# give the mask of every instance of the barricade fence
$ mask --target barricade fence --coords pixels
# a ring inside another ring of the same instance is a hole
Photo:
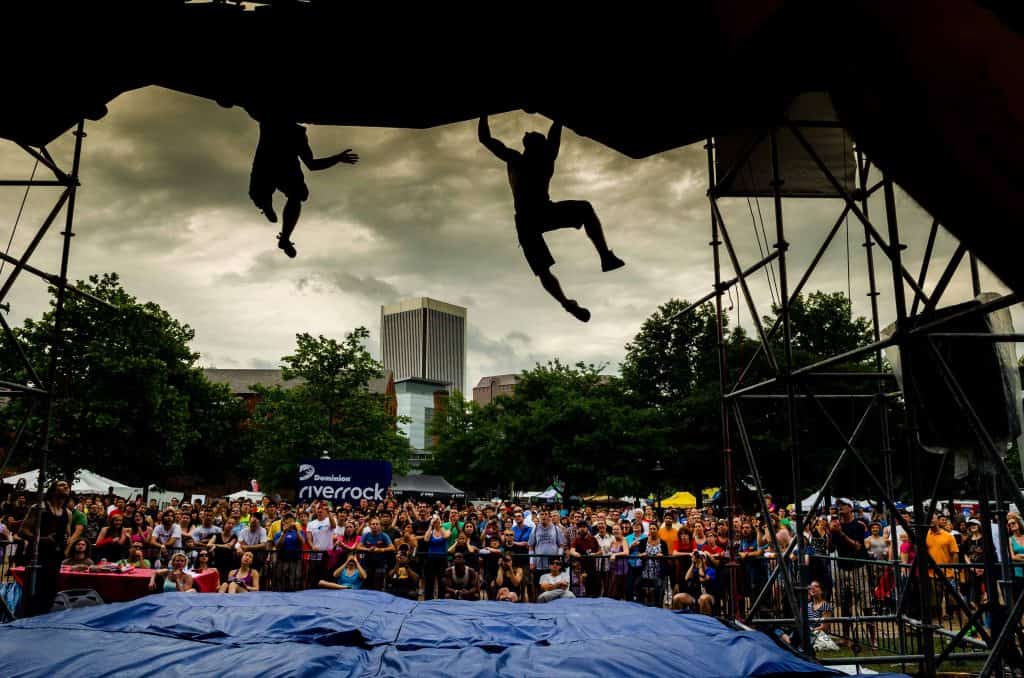
[[[550,572],[550,560],[559,560],[569,580],[569,591],[578,597],[606,597],[637,601],[656,606],[668,605],[673,592],[687,589],[686,576],[693,561],[689,554],[655,557],[641,554],[625,555],[620,558],[598,555],[560,557],[516,552],[508,553],[490,552],[486,550],[463,554],[465,561],[479,576],[483,597],[492,598],[502,586],[517,592],[519,600],[535,600],[540,592],[540,576]],[[290,552],[278,549],[253,549],[253,566],[260,574],[260,590],[289,591],[317,588],[321,581],[335,582],[350,553],[345,550],[316,551],[308,550]],[[452,553],[434,556],[418,550],[408,559],[406,566],[420,581],[416,589],[424,599],[443,598],[445,594],[443,578],[453,561]],[[373,554],[353,550],[366,576],[363,587],[389,591],[388,574],[398,567],[397,552]],[[211,565],[219,571],[222,583],[228,579],[231,571],[239,568],[242,551],[235,548],[215,547],[207,550],[212,552]],[[714,594],[714,581],[700,581],[699,568],[695,566],[689,587],[696,601],[703,594]],[[177,549],[163,550],[147,545],[143,555],[155,567],[164,567]],[[195,563],[197,548],[185,551],[191,565]]]
[[[990,641],[989,595],[985,565],[954,563],[928,568],[929,582],[925,590],[920,590],[913,564],[889,561],[862,560],[818,555],[806,557],[804,567],[791,566],[791,571],[802,591],[813,581],[817,581],[831,610],[831,619],[823,629],[829,634],[845,641],[855,649],[869,647],[896,655],[918,655],[924,652],[922,634],[924,625],[930,625],[936,655],[944,653],[983,656]],[[758,606],[747,621],[758,627],[794,625],[795,621],[785,600],[774,595],[772,604]],[[1003,590],[995,593],[1003,599],[1015,582],[1002,581]],[[929,601],[930,619],[923,619],[924,596]],[[997,578],[1002,579],[1002,568],[996,564]],[[777,579],[771,586],[782,587]]]

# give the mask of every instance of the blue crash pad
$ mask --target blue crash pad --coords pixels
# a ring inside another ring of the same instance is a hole
[[[684,615],[608,599],[559,600],[545,605],[490,602],[433,601],[418,603],[371,591],[314,591],[228,595],[164,593],[135,601],[60,612],[0,625],[0,676],[88,675],[92,676],[159,675],[366,676],[419,675],[498,676],[599,676],[603,675],[716,677],[799,675],[830,676],[842,674],[802,659],[782,649],[760,632],[735,632],[714,619],[698,615]]]

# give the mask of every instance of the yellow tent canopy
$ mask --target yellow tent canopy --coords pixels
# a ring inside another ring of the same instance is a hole
[[[680,491],[669,497],[661,501],[661,506],[665,508],[688,509],[696,506],[696,497],[692,494],[686,491]]]

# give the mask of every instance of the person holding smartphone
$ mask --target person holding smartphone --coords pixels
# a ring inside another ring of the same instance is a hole
[[[408,549],[400,549],[397,554],[395,567],[390,570],[387,575],[387,591],[396,596],[413,600],[419,600],[419,576],[410,565]]]
[[[359,562],[358,558],[355,553],[350,553],[343,564],[333,572],[336,582],[321,580],[317,583],[319,588],[341,590],[348,589],[357,590],[363,588],[363,583],[367,577],[367,573]]]
[[[708,555],[701,551],[693,551],[691,557],[691,564],[685,575],[682,587],[683,593],[687,593],[692,599],[697,601],[700,612],[707,615],[712,614],[714,603],[713,591],[716,574],[715,568],[710,565]]]
[[[523,568],[515,565],[511,552],[507,552],[502,555],[498,570],[493,583],[494,595],[495,599],[499,599],[497,592],[504,588],[515,594],[518,600],[524,599],[524,593],[525,574]]]

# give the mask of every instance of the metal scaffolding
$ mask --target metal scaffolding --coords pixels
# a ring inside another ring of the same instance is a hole
[[[760,510],[766,518],[769,512],[756,451],[743,412],[753,399],[775,399],[784,405],[794,511],[794,540],[781,552],[773,532],[770,543],[781,564],[795,556],[796,563],[804,563],[805,533],[841,469],[851,464],[869,480],[891,525],[900,525],[914,539],[917,555],[912,576],[896,591],[897,611],[887,617],[899,626],[899,650],[886,657],[866,657],[862,663],[918,663],[925,675],[932,675],[949,659],[985,659],[983,677],[1004,665],[1021,666],[1018,646],[1024,591],[1012,589],[1004,532],[997,546],[985,529],[986,580],[990,603],[973,610],[927,553],[926,537],[949,454],[944,455],[933,478],[924,460],[914,406],[903,407],[901,416],[913,510],[912,525],[898,513],[894,491],[891,417],[900,403],[914,403],[919,396],[910,361],[926,356],[940,367],[942,381],[986,463],[969,476],[980,495],[985,526],[993,518],[1003,527],[1008,497],[1024,508],[1024,499],[993,440],[951,366],[944,359],[937,345],[947,341],[1022,342],[1024,334],[984,334],[950,331],[950,323],[1007,308],[1022,301],[1018,294],[1012,294],[951,314],[930,319],[967,254],[974,294],[981,294],[977,263],[963,245],[958,246],[932,289],[925,289],[939,223],[931,225],[920,272],[915,276],[906,270],[892,182],[883,175],[874,180],[872,162],[856,151],[856,189],[845,187],[805,135],[806,123],[784,118],[774,127],[759,131],[731,169],[716,178],[716,140],[707,142],[714,288],[683,312],[714,301],[718,340],[722,447],[731,544],[737,507],[732,443],[737,440],[756,487]],[[794,364],[791,309],[844,222],[851,214],[863,228],[873,339],[869,345],[805,365]],[[842,202],[842,210],[794,287],[790,285],[791,266],[784,226],[784,183],[778,154],[780,131],[793,136]],[[718,201],[730,194],[723,188],[759,143],[769,143],[775,234],[774,249],[749,266],[743,267]],[[726,614],[756,626],[788,623],[799,631],[796,636],[803,653],[814,654],[806,611],[806,581],[789,567],[776,566],[744,615],[737,608],[737,553],[729,554]],[[802,511],[800,416],[813,416],[823,423],[841,450],[819,487],[816,501],[809,511]],[[726,347],[727,324],[722,297],[738,286],[760,344],[736,380],[730,377]],[[921,620],[911,619],[907,609],[907,587],[915,579],[919,591],[927,591],[933,577],[968,620],[956,634],[933,624],[928,595],[921,596]],[[747,282],[753,274],[770,266],[777,269],[777,320],[767,328]],[[896,317],[892,333],[884,337],[880,326],[875,248],[880,250],[892,276]],[[876,417],[884,469],[871,468],[858,445],[868,421]],[[846,433],[825,405],[832,398],[864,405],[852,433]],[[787,619],[758,618],[758,614],[780,585],[792,617]],[[902,390],[892,390],[892,374],[884,371],[883,349],[898,347],[903,373]],[[758,359],[764,360],[774,376],[754,385],[743,382]],[[990,613],[991,633],[981,633],[983,640],[964,639],[969,627],[977,624],[983,611]],[[835,371],[838,365],[874,356],[873,373]],[[869,215],[869,198],[881,192],[885,227],[876,226]],[[872,395],[848,387],[866,379],[878,384]],[[908,651],[907,638],[917,633],[919,652]],[[996,546],[1002,547],[1001,569],[996,566]],[[839,387],[822,393],[821,380]],[[846,657],[831,663],[856,663],[859,659]],[[870,621],[884,617],[853,617],[849,620]],[[723,271],[723,249],[731,270]]]
[[[37,412],[45,412],[42,428],[42,444],[38,451],[40,456],[38,502],[42,507],[47,479],[47,466],[51,443],[53,418],[59,380],[59,361],[63,348],[64,301],[67,293],[78,294],[103,305],[109,304],[68,283],[67,277],[70,253],[82,147],[85,136],[84,121],[79,121],[73,133],[75,139],[70,171],[64,171],[46,148],[17,144],[22,150],[53,175],[53,179],[36,179],[34,171],[30,180],[0,180],[0,186],[30,189],[34,187],[58,187],[62,189],[53,206],[35,231],[28,245],[18,258],[0,252],[0,259],[14,266],[0,285],[0,304],[6,312],[10,311],[9,296],[14,285],[23,272],[31,274],[56,288],[57,293],[54,308],[54,331],[44,378],[31,362],[7,320],[0,313],[0,322],[5,340],[12,346],[28,379],[13,377],[0,379],[0,397],[9,398],[18,397],[31,399],[3,462],[3,469],[17,451],[30,421]],[[62,243],[58,274],[52,274],[29,264],[38,247],[63,210],[64,214],[64,230],[60,232]],[[36,532],[30,561],[26,569],[25,601],[30,608],[37,595],[41,564],[39,560],[39,532],[42,521],[36,519]]]

